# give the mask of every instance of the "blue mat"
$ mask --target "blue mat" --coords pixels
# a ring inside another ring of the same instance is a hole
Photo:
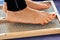
[[[55,1],[55,4],[58,11],[60,14],[60,1]]]
[[[3,4],[3,1],[0,1],[0,4]]]
[[[4,0],[0,0],[0,4],[3,4]]]

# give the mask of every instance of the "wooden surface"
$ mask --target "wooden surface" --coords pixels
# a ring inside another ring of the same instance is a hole
[[[2,6],[0,6],[1,10],[2,8]]]
[[[0,39],[4,39],[13,38],[19,38],[24,37],[37,36],[46,35],[53,34],[60,33],[60,25],[57,20],[55,20],[53,21],[48,24],[41,26],[43,25],[39,25],[27,24],[15,23],[6,22],[0,23]]]
[[[0,20],[0,35],[0,39],[4,39],[15,38],[20,38],[25,37],[38,36],[45,35],[56,34],[60,34],[60,25],[57,19],[55,20],[54,20],[51,22],[45,25],[39,25],[41,24],[36,25],[32,24],[27,24],[15,23],[8,22]],[[1,17],[5,17],[6,15],[1,9],[0,12],[0,18],[1,20]],[[50,12],[54,12],[53,7],[52,9],[52,5],[51,8],[44,11]]]

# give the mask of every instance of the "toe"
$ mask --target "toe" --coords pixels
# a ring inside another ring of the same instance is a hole
[[[48,22],[48,20],[46,16],[42,16],[43,24],[47,24]]]
[[[55,14],[51,14],[51,18],[52,20],[56,18],[56,15]]]

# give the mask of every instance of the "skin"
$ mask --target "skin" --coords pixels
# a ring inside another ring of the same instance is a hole
[[[32,0],[25,0],[28,7],[29,7],[36,10],[42,10],[50,8],[51,4],[49,3],[44,2],[46,3],[41,2],[40,4],[38,4],[34,3]],[[6,3],[4,3],[3,11],[4,9],[5,13],[7,8],[6,6]],[[32,1],[32,2],[31,3],[31,1]]]
[[[32,0],[25,0],[28,7],[32,8],[33,9],[40,10],[44,9],[42,10],[50,8],[51,4],[47,2],[42,2],[39,4],[34,3]]]
[[[3,11],[7,13],[7,6],[6,2],[4,2],[3,7]]]
[[[39,24],[43,25],[48,23],[54,19],[55,19],[56,15],[47,13],[48,12],[42,12],[30,9],[31,8],[27,7],[24,9],[23,10],[14,12],[12,11],[7,10],[7,5],[8,4],[4,3],[3,9],[6,13],[6,20],[12,22],[25,23],[35,24]]]

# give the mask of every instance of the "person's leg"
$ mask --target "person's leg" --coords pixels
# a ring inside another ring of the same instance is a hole
[[[56,15],[50,14],[49,14],[46,12],[42,12],[30,9],[30,8],[27,7],[22,10],[16,11],[11,11],[7,10],[7,12],[6,17],[7,21],[14,22],[25,23],[38,24],[42,24],[42,25],[47,23],[53,20],[54,18],[55,20]],[[7,7],[6,4],[5,6]],[[21,6],[22,6],[22,5],[21,4]]]
[[[47,2],[44,3],[42,2],[39,4],[33,2],[33,1],[37,2],[39,0],[26,0],[26,2],[28,6],[29,7],[33,9],[39,10],[46,9],[50,8],[51,4]]]
[[[32,1],[30,0],[26,0],[26,2],[28,6],[29,7],[33,9],[39,10],[42,9],[46,9],[50,8],[51,4],[50,6],[50,3],[45,3],[35,4],[34,2],[30,2]],[[4,2],[3,9],[6,13],[7,11],[6,12],[7,8],[5,5],[6,5],[6,2]],[[33,1],[38,1],[36,0],[32,0]],[[40,1],[41,0],[39,0],[39,1]]]

